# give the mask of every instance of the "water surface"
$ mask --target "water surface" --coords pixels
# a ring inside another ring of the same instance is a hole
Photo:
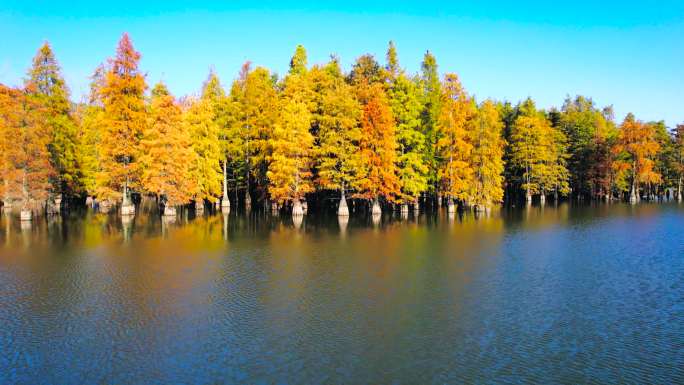
[[[471,214],[449,218],[444,212],[403,219],[386,215],[379,226],[357,216],[345,225],[331,218],[308,217],[300,224],[264,213],[215,215],[165,222],[152,215],[140,214],[130,224],[115,216],[78,213],[22,226],[16,218],[0,217],[0,384],[311,384],[354,383],[401,384],[486,383],[632,383],[665,384],[684,383],[684,208],[676,205],[549,206],[507,210],[477,219]]]

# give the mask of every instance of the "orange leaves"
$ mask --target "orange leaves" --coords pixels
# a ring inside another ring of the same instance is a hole
[[[364,95],[359,99],[367,101],[363,109],[361,120],[361,129],[360,152],[362,169],[358,183],[356,196],[368,199],[375,199],[381,196],[390,201],[395,201],[401,192],[396,167],[396,149],[397,143],[395,129],[395,125],[388,102],[381,84],[366,85],[361,85],[360,92]]]

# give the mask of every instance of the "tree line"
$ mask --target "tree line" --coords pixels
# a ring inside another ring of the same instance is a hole
[[[198,96],[175,98],[162,81],[150,88],[138,66],[140,57],[127,34],[122,35],[114,56],[94,71],[87,100],[73,104],[58,63],[48,42],[39,48],[22,87],[14,88],[0,84],[0,196],[3,208],[55,212],[67,202],[97,201],[103,210],[118,206],[124,215],[135,213],[134,197],[155,197],[172,216],[176,207],[190,204],[200,211],[207,205],[262,205],[301,214],[313,200],[320,208],[333,201],[340,215],[349,215],[347,200],[379,214],[382,207],[415,208],[446,204],[451,211],[458,205],[484,211],[505,201],[511,202],[568,198],[580,200],[656,200],[664,197],[681,200],[684,169],[684,124],[671,130],[662,122],[642,122],[631,114],[616,124],[611,107],[599,108],[586,96],[568,97],[560,109],[540,110],[530,98],[515,104],[491,100],[478,101],[466,91],[455,73],[439,74],[435,56],[425,53],[419,74],[410,75],[400,66],[395,45],[390,41],[384,64],[368,53],[359,57],[346,74],[335,55],[326,63],[309,66],[305,47],[297,46],[285,76],[279,77],[269,69],[245,63],[229,89],[224,89],[216,73],[211,70]]]

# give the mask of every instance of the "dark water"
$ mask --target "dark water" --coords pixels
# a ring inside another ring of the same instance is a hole
[[[496,212],[489,217],[426,215],[405,220],[385,218],[379,227],[356,218],[342,230],[336,219],[306,218],[298,229],[290,219],[263,215],[217,215],[169,223],[142,214],[124,225],[117,216],[82,215],[39,221],[28,228],[5,216],[0,223],[0,384],[310,384],[609,383],[664,384],[684,383],[684,208],[673,205],[563,207]]]

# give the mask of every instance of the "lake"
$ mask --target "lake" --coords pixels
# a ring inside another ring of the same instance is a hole
[[[124,224],[118,216],[78,212],[52,219],[40,218],[28,227],[5,215],[0,218],[0,384],[457,384],[464,383],[665,384],[684,383],[684,206],[673,204],[550,206],[525,209],[510,208],[477,218],[471,213],[450,217],[443,212],[401,218],[387,214],[377,226],[368,218],[354,217],[345,225],[332,216],[311,215],[296,226],[290,217],[275,217],[262,212],[221,214],[167,221],[142,213]]]

